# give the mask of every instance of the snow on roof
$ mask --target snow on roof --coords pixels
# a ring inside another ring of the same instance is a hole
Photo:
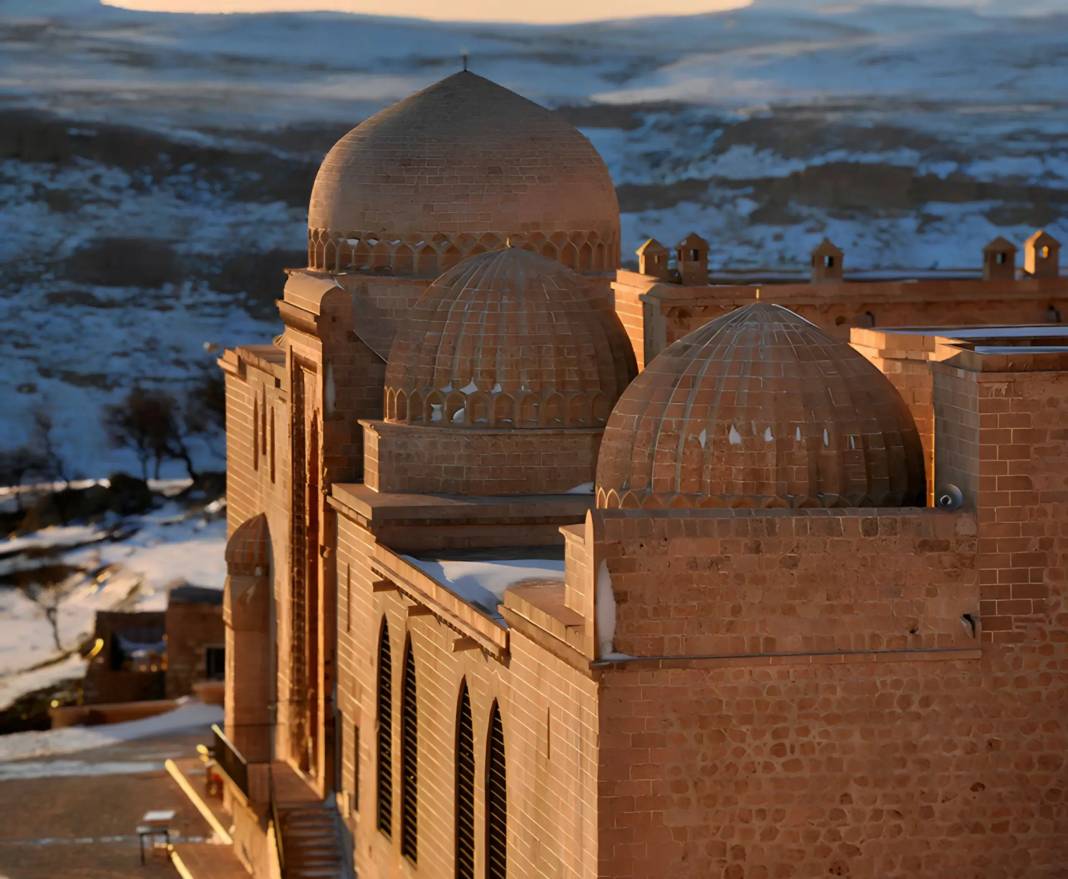
[[[419,558],[412,556],[401,557],[467,602],[498,618],[497,610],[506,589],[521,582],[532,580],[563,580],[564,562],[561,551],[560,557],[494,558],[479,553],[462,556]]]
[[[187,698],[177,709],[163,714],[130,722],[89,727],[68,727],[45,731],[16,733],[0,737],[0,764],[30,758],[39,758],[88,750],[113,744],[204,727],[223,721],[223,710],[220,706],[207,705]]]

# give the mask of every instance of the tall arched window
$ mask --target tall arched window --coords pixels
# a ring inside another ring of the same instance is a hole
[[[486,791],[485,795],[486,819],[486,879],[507,879],[507,791],[504,736],[499,707],[495,700],[491,712],[486,771]]]
[[[460,697],[457,718],[456,747],[455,809],[456,827],[455,852],[455,879],[475,879],[474,803],[475,763],[472,712],[466,681],[461,684]]]
[[[401,771],[402,789],[401,812],[401,853],[413,861],[417,861],[418,819],[418,724],[416,674],[413,652],[410,641],[405,652],[403,688],[401,706]]]
[[[377,793],[377,811],[376,820],[378,829],[387,836],[391,836],[392,826],[392,671],[388,624],[383,621],[380,633],[378,657],[377,704],[377,775],[376,779]]]

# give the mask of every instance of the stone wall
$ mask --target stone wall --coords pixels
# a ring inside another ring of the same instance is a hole
[[[403,425],[377,421],[364,423],[364,481],[378,492],[433,493],[483,496],[564,493],[580,485],[593,482],[602,430],[598,428],[481,430],[468,428]]]
[[[509,875],[519,876],[588,877],[596,874],[596,822],[597,686],[590,677],[513,631],[508,662],[503,664],[477,649],[453,652],[461,634],[430,615],[412,616],[399,592],[373,592],[370,562],[374,544],[368,531],[343,517],[339,519],[338,554],[339,707],[341,712],[343,796],[351,801],[357,774],[360,784],[349,826],[357,835],[356,861],[358,873],[382,878],[413,875],[414,869],[400,853],[400,702],[405,644],[411,643],[416,664],[419,729],[418,875],[454,879],[456,713],[462,680],[466,681],[472,705],[476,756],[475,821],[476,875],[484,874],[485,838],[484,784],[489,716],[494,699],[499,703],[504,729],[508,784]],[[383,619],[388,621],[393,665],[393,747],[394,787],[392,839],[376,829],[376,687],[378,638]]]

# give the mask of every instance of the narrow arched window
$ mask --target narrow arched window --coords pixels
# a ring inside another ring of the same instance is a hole
[[[378,829],[387,836],[391,836],[392,827],[392,671],[388,624],[383,620],[380,634],[378,656],[377,705],[377,766],[376,770],[377,802],[377,811],[376,820]]]
[[[486,772],[486,879],[507,879],[507,791],[504,734],[498,703],[494,702],[491,713]]]
[[[456,748],[455,810],[456,828],[455,853],[455,879],[474,879],[475,873],[474,806],[475,760],[472,713],[467,684],[462,682],[457,717]]]
[[[401,853],[414,862],[417,860],[418,818],[418,723],[416,675],[413,651],[410,642],[405,653],[403,686],[401,706],[401,777],[402,783],[401,816]]]

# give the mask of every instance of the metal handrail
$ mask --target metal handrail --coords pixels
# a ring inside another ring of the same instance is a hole
[[[248,761],[227,737],[221,728],[213,723],[212,730],[214,739],[213,756],[218,768],[248,797],[249,793]]]
[[[270,805],[275,842],[275,846],[278,858],[280,875],[283,879],[286,877],[286,871],[284,845],[280,815],[274,787],[273,774],[269,772],[269,787]]]

